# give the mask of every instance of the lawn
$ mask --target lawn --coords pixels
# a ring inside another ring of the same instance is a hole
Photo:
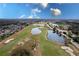
[[[35,39],[39,40],[40,44],[40,48],[42,53],[42,55],[46,55],[46,56],[50,55],[51,56],[56,55],[54,56],[59,55],[57,56],[62,55],[63,56],[64,55],[68,55],[65,51],[60,48],[60,45],[57,44],[53,42],[46,40],[47,38],[46,37],[47,33],[47,29],[45,28],[41,28],[42,32],[40,35],[35,36],[31,35],[31,33],[30,32],[33,27],[36,27],[31,25],[26,27],[21,31],[20,32],[15,38],[14,41],[11,42],[7,44],[0,48],[0,55],[4,55],[2,56],[7,55],[9,55],[9,51],[12,50],[13,47],[20,41],[28,37],[29,38],[30,36],[30,38],[35,40]]]
[[[29,26],[25,28],[21,31],[20,32],[15,38],[14,41],[11,42],[0,48],[0,55],[8,55],[8,53],[17,43],[23,39],[24,39],[29,36],[30,33],[29,32],[31,28],[29,27],[31,26]]]
[[[65,51],[60,48],[60,45],[59,45],[52,41],[46,40],[47,38],[46,37],[47,33],[47,29],[45,28],[40,29],[42,30],[42,33],[38,36],[34,36],[31,38],[40,40],[40,46],[42,53],[43,56],[67,56],[68,55]]]

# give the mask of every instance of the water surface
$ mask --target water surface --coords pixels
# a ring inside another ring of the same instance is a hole
[[[48,30],[48,39],[56,42],[60,44],[64,45],[64,37],[63,36],[59,36],[57,33],[53,33],[53,30]]]

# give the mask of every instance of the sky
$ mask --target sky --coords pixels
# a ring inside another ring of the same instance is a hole
[[[0,3],[0,18],[3,19],[79,19],[79,3]]]

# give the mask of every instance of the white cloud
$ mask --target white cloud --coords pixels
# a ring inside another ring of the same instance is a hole
[[[51,12],[53,9],[54,8],[50,8]]]
[[[34,19],[33,18],[39,19],[40,17],[39,16],[35,16],[35,17],[32,15],[31,15],[26,18],[30,19]]]
[[[37,15],[36,19],[40,19],[39,15],[38,17]]]
[[[31,15],[26,18],[32,19],[33,17],[33,15]]]
[[[57,8],[50,8],[51,12],[52,10],[53,15],[57,16],[61,15],[61,10]]]
[[[41,4],[45,9],[48,5],[48,3],[41,3]]]
[[[24,14],[19,17],[20,19],[26,17],[26,15]]]
[[[40,9],[36,8],[34,9],[32,9],[31,14],[31,16],[35,18],[39,18],[37,15],[37,13],[40,13],[42,11]]]
[[[42,11],[37,8],[34,9],[32,9],[31,13],[33,16],[37,16],[37,13],[40,13]]]
[[[37,8],[34,9],[32,9],[32,12],[34,12],[37,13],[35,12],[39,13],[42,11]]]
[[[31,15],[26,18],[32,19],[33,18],[37,18],[37,19],[41,17],[37,16],[38,15],[36,14],[41,12],[41,10],[37,8],[35,8],[31,10]]]

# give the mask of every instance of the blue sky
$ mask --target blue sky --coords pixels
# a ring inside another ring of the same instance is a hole
[[[66,3],[62,4],[64,3],[45,3],[47,4],[39,3],[0,3],[0,18],[3,19],[25,19],[29,18],[36,19],[34,18],[41,19],[79,19],[79,5],[78,3],[74,4],[76,3],[68,3],[70,4]],[[53,9],[59,9],[61,12],[61,14],[57,16],[56,17],[50,9],[52,8]]]

